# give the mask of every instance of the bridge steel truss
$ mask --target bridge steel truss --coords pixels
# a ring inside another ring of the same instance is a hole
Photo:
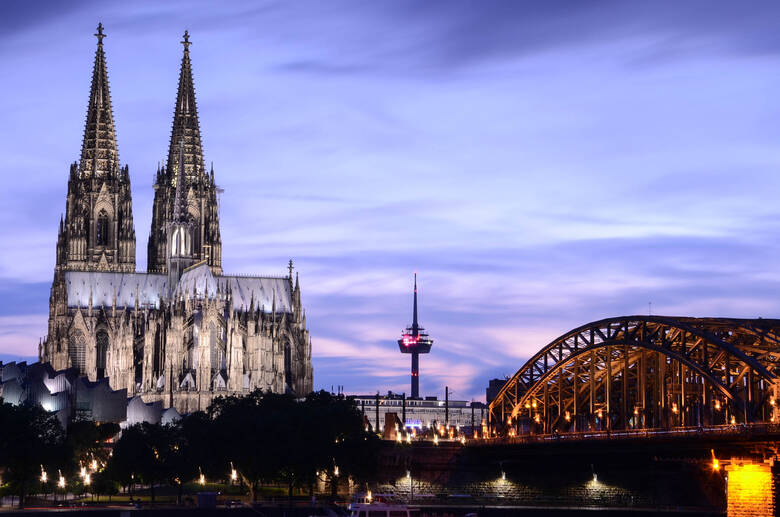
[[[780,320],[671,317],[657,316],[625,316],[592,322],[562,335],[531,357],[505,385],[489,406],[489,426],[496,435],[543,434],[630,429],[671,428],[779,421],[780,389]]]

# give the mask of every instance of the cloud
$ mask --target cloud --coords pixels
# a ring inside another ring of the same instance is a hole
[[[207,163],[214,160],[217,182],[226,189],[219,207],[226,272],[283,275],[289,257],[296,261],[314,344],[316,386],[345,385],[352,391],[408,390],[408,362],[394,342],[411,317],[411,271],[420,270],[421,320],[436,341],[432,353],[422,359],[423,391],[440,395],[448,384],[465,398],[481,397],[488,378],[511,374],[537,349],[569,329],[603,317],[646,312],[689,315],[767,317],[777,313],[778,195],[780,185],[777,125],[776,4],[760,2],[747,8],[734,3],[510,2],[233,3],[225,5],[183,2],[53,6],[42,16],[15,2],[0,25],[0,49],[9,80],[0,84],[0,157],[4,188],[0,194],[0,317],[7,327],[0,353],[35,354],[38,337],[44,334],[58,220],[65,207],[68,165],[79,156],[97,21],[103,21],[120,151],[132,178],[138,269],[145,269],[155,163],[166,156],[184,27],[192,31],[195,80]]]
[[[26,357],[37,356],[37,346],[39,339],[45,334],[47,315],[24,315],[0,316],[0,352],[9,356],[20,357]]]

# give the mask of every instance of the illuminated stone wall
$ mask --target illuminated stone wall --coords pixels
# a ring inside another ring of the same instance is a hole
[[[776,515],[777,503],[777,493],[780,469],[767,463],[759,463],[746,460],[733,460],[731,464],[726,467],[728,477],[727,512],[727,517],[770,517]]]
[[[579,446],[562,454],[560,448],[546,448],[534,453],[526,447],[512,448],[490,447],[458,447],[452,444],[415,443],[410,445],[388,443],[380,458],[382,481],[371,487],[376,496],[400,502],[412,501],[416,504],[486,506],[521,506],[551,508],[665,509],[678,508],[722,514],[726,508],[726,498],[724,472],[714,472],[709,462],[683,460],[678,451],[676,456],[658,456],[657,450],[648,452],[642,447],[629,450],[606,452],[599,448]]]

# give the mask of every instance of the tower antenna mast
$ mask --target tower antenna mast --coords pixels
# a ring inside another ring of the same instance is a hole
[[[398,342],[400,353],[411,354],[411,399],[419,399],[419,354],[425,354],[429,353],[434,341],[429,337],[424,328],[419,325],[418,311],[417,274],[415,271],[414,278],[413,311],[413,321],[411,326],[406,328]]]

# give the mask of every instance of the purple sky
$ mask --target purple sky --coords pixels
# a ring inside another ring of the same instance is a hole
[[[412,271],[420,271],[421,322],[436,340],[431,355],[421,358],[421,391],[441,396],[447,383],[456,397],[483,399],[488,378],[513,374],[528,356],[566,330],[602,317],[648,313],[693,316],[776,317],[780,314],[780,206],[780,31],[780,2],[686,2],[580,2],[340,1],[223,3],[187,2],[3,2],[0,12],[0,114],[0,163],[3,185],[0,195],[0,357],[36,355],[39,336],[44,336],[58,220],[64,210],[68,167],[79,155],[98,21],[106,26],[106,48],[121,161],[131,167],[139,269],[145,269],[154,171],[167,152],[184,28],[189,29],[206,162],[213,161],[222,196],[223,265],[228,273],[284,274],[288,258],[295,259],[313,339],[316,388],[344,384],[347,392],[408,391],[409,358],[398,353],[395,341],[411,319]]]

